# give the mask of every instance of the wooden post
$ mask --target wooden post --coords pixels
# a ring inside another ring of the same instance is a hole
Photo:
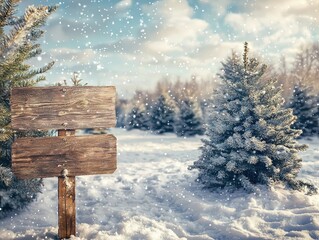
[[[58,235],[59,239],[69,238],[73,235],[76,236],[76,224],[75,193],[75,176],[59,176],[58,179]],[[58,136],[68,136],[75,135],[75,130],[58,130]],[[67,183],[68,180],[68,185]]]

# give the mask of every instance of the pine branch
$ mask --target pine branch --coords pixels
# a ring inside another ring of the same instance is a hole
[[[248,65],[248,60],[249,62],[248,55],[249,50],[248,45],[248,44],[246,41],[244,44],[243,62],[245,71],[246,70],[249,70],[247,69]]]
[[[9,19],[12,18],[16,4],[15,1],[6,0],[2,0],[0,3],[0,30],[1,28],[0,35],[4,34],[3,33],[3,30],[2,30],[4,26],[8,24]]]
[[[23,18],[24,20],[13,26],[13,29],[9,34],[2,37],[0,51],[1,56],[0,61],[2,61],[12,55],[17,46],[21,45],[25,41],[28,39],[28,36],[32,36],[32,31],[37,28],[44,24],[47,17],[57,9],[57,7],[39,6],[37,7],[29,6],[26,11]]]
[[[13,177],[12,181],[8,181],[7,173],[12,174],[11,168],[11,146],[16,136],[44,136],[45,133],[36,131],[25,132],[13,131],[10,122],[10,93],[13,86],[33,86],[38,82],[44,80],[44,76],[38,76],[53,67],[54,61],[38,69],[30,70],[31,66],[25,63],[26,60],[41,54],[41,49],[39,44],[35,43],[43,34],[43,30],[39,29],[44,23],[47,18],[57,7],[36,7],[32,6],[27,9],[22,17],[18,17],[14,16],[16,5],[19,1],[17,0],[0,0],[0,159],[1,163],[0,170],[0,190],[1,194],[0,199],[1,211],[0,218],[6,215],[7,212],[18,209],[24,208],[26,204],[32,201],[40,190],[41,186],[41,180],[34,179],[21,181]],[[8,27],[8,35],[3,32],[3,27]]]

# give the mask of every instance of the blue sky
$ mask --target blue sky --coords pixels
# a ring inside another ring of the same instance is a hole
[[[215,77],[221,66],[220,62],[231,53],[232,49],[241,53],[244,41],[249,42],[251,51],[262,58],[264,62],[277,63],[281,56],[285,56],[289,62],[301,46],[317,41],[319,37],[319,0],[248,0],[244,1],[232,0],[163,0],[153,1],[131,0],[83,0],[71,1],[41,0],[43,1],[29,0],[21,3],[19,8],[23,9],[28,5],[60,5],[58,11],[51,16],[45,27],[46,32],[45,37],[41,39],[43,54],[37,61],[42,64],[54,59],[56,63],[52,70],[47,75],[47,84],[58,82],[69,78],[73,72],[80,72],[82,80],[90,85],[116,85],[120,95],[130,96],[137,89],[145,89],[153,87],[158,80],[165,77],[189,79],[192,74],[204,79]]]

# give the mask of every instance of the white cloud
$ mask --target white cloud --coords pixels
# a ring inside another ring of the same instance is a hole
[[[263,25],[261,21],[258,21],[258,19],[254,18],[247,14],[231,13],[230,13],[226,15],[225,19],[225,23],[229,24],[235,31],[239,31],[247,33],[256,33],[262,30]]]
[[[235,32],[244,34],[251,33],[258,33],[266,30],[275,31],[281,29],[293,28],[296,30],[296,34],[304,25],[298,29],[294,27],[300,25],[302,21],[308,22],[308,25],[317,25],[319,21],[319,1],[299,0],[298,1],[292,0],[264,0],[262,1],[248,0],[244,2],[235,0],[228,0],[224,2],[219,0],[215,1],[201,0],[200,1],[211,5],[214,13],[217,13],[221,7],[225,12],[225,16],[224,21],[232,27]]]
[[[224,3],[224,8],[228,8],[224,16],[219,18],[225,24],[229,27],[227,30],[232,36],[236,36],[236,40],[248,41],[250,45],[255,44],[253,50],[273,62],[278,60],[281,55],[286,55],[287,59],[292,59],[295,51],[290,49],[298,49],[301,44],[308,44],[314,41],[319,34],[318,27],[319,1],[297,0],[299,1],[289,0],[280,0],[282,1],[272,0],[257,1],[249,0],[244,2],[232,0],[228,6]],[[216,2],[206,2],[212,5],[212,10],[216,6]],[[215,13],[219,10],[215,9]]]
[[[67,67],[78,65],[86,65],[93,64],[93,61],[96,60],[96,55],[97,55],[95,51],[91,49],[83,49],[63,48],[56,48],[51,50],[50,54],[52,59],[56,60],[56,66],[60,66]]]
[[[132,4],[132,0],[122,0],[116,4],[115,7],[117,10],[121,10],[129,8]]]
[[[167,53],[177,51],[182,51],[182,48],[179,46],[171,43],[166,40],[158,41],[152,40],[154,41],[146,41],[143,45],[144,51],[155,54],[160,53]]]
[[[150,22],[141,24],[139,30],[139,35],[134,38],[124,38],[116,42],[109,44],[100,44],[94,47],[96,49],[101,49],[108,53],[123,53],[126,55],[134,55],[140,62],[155,62],[162,63],[167,61],[167,59],[179,57],[186,55],[193,51],[200,45],[201,39],[205,34],[208,29],[209,25],[206,21],[199,19],[193,17],[193,9],[189,6],[187,1],[166,0],[162,0],[149,5],[143,5],[143,14],[149,17]]]
[[[319,1],[302,1],[297,5],[295,5],[288,10],[287,10],[286,14],[288,15],[292,15],[300,19],[303,19],[307,21],[311,21],[313,24],[318,25],[319,23]]]
[[[144,9],[146,13],[151,14],[155,12],[157,13],[153,20],[153,24],[145,31],[150,33],[144,46],[146,51],[158,53],[166,53],[180,51],[180,52],[187,51],[199,44],[199,38],[208,27],[208,23],[204,20],[193,18],[193,9],[188,5],[187,1],[163,0],[149,6]]]
[[[214,60],[217,65],[218,65],[220,61],[224,60],[226,56],[230,56],[232,49],[236,52],[241,52],[243,47],[243,43],[241,42],[221,42],[223,41],[216,43],[211,42],[210,44],[209,42],[200,46],[200,49],[199,47],[197,52],[192,55],[193,58],[198,60],[198,62],[205,63],[212,63]]]
[[[212,6],[213,11],[220,15],[224,15],[228,10],[228,8],[232,2],[232,0],[198,0],[202,3],[207,4]]]

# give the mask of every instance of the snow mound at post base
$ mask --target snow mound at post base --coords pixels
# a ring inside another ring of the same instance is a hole
[[[112,133],[118,137],[118,169],[113,175],[77,177],[77,236],[72,239],[156,239],[194,239],[198,240],[207,239],[319,239],[319,195],[309,196],[299,192],[288,190],[279,185],[270,190],[263,188],[260,195],[248,194],[241,190],[233,192],[221,191],[212,192],[202,189],[200,185],[195,182],[196,172],[187,169],[198,157],[200,153],[198,149],[201,145],[200,138],[178,138],[172,134],[160,136],[136,130],[128,132],[116,128]],[[57,235],[57,179],[45,179],[44,191],[33,205],[21,214],[0,221],[0,239],[54,239]],[[311,180],[319,187],[319,138],[306,141],[311,147],[302,154],[304,162],[300,177]]]

